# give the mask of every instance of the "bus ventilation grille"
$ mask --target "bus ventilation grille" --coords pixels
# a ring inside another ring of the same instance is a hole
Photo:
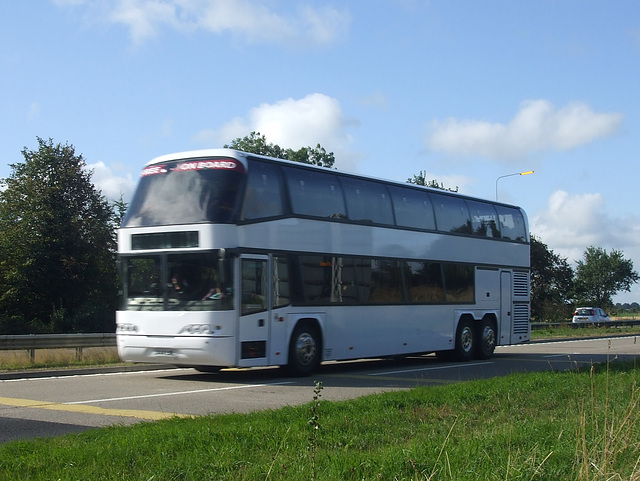
[[[529,276],[527,272],[513,272],[513,291],[514,297],[529,298]]]
[[[514,303],[513,310],[513,334],[529,334],[529,303]]]

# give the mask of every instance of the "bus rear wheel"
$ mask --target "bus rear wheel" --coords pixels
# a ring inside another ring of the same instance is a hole
[[[296,376],[307,376],[317,370],[320,364],[321,356],[321,339],[318,329],[310,323],[303,323],[296,326],[291,337],[289,349],[289,359],[287,369],[290,374]]]
[[[491,319],[483,319],[481,322],[477,332],[477,348],[476,357],[479,359],[489,359],[493,355],[496,345],[497,334],[496,325]]]
[[[464,318],[460,320],[456,334],[456,338],[454,354],[455,359],[459,361],[469,361],[474,357],[476,340],[474,333],[473,325],[471,321]]]

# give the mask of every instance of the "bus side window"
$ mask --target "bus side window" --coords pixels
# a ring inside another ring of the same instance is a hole
[[[344,198],[341,186],[335,175],[321,172],[308,171],[304,169],[287,167],[285,172],[292,208],[294,214],[325,218],[340,219],[346,217],[346,212]]]
[[[437,228],[439,231],[466,234],[471,234],[471,222],[468,208],[464,200],[456,197],[432,193],[431,197],[434,204]]]
[[[268,287],[267,280],[266,261],[262,260],[243,259],[242,264],[242,315],[254,313],[263,311],[267,309],[267,297]]]
[[[404,300],[402,277],[400,265],[398,261],[388,260],[373,260],[371,274],[371,294],[369,300],[370,303],[379,304],[401,304]]]
[[[445,301],[444,289],[441,268],[441,264],[436,262],[407,262],[404,266],[404,270],[405,282],[407,286],[408,299],[409,303],[441,303]]]
[[[423,192],[415,189],[403,188],[392,186],[390,190],[393,202],[396,224],[401,227],[406,227],[430,230],[436,230],[435,221],[432,203],[427,192]]]
[[[289,266],[286,257],[274,257],[273,262],[273,308],[283,307],[290,303],[290,283]]]
[[[496,211],[493,205],[487,203],[467,200],[467,204],[471,215],[471,220],[472,234],[478,236],[485,237],[500,238],[500,232],[498,228],[497,216]]]
[[[281,178],[277,167],[261,162],[254,161],[250,163],[246,189],[242,212],[242,220],[250,220],[271,217],[281,216],[284,212],[284,204],[282,184]]]
[[[443,269],[445,284],[446,298],[446,302],[463,302],[470,303],[475,301],[475,282],[474,275],[475,271],[473,266],[462,264],[443,264]]]
[[[386,188],[382,183],[370,182],[349,178],[340,178],[343,186],[347,207],[349,220],[360,223],[374,223],[379,224],[394,225],[394,221],[391,200]]]
[[[524,218],[521,212],[517,209],[501,206],[496,206],[497,211],[500,223],[500,229],[503,239],[514,240],[524,242],[528,242]]]

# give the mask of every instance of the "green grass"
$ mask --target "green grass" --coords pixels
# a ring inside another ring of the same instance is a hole
[[[556,339],[561,338],[579,338],[607,336],[630,335],[640,335],[640,326],[627,326],[611,327],[591,325],[587,325],[577,327],[566,326],[554,327],[550,326],[542,329],[536,329],[531,331],[531,336],[532,340]]]
[[[632,364],[614,363],[577,372],[548,372],[511,375],[507,377],[368,396],[345,402],[323,402],[321,385],[309,382],[309,404],[250,414],[219,415],[99,429],[56,438],[8,443],[0,446],[0,479],[61,480],[381,480],[640,480],[640,368]]]

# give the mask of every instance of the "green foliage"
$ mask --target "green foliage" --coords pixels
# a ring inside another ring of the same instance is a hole
[[[570,316],[572,308],[570,304],[570,293],[572,288],[574,273],[566,258],[561,257],[548,248],[541,240],[532,235],[530,247],[531,267],[531,317],[539,322],[550,321],[557,321],[566,319]]]
[[[574,285],[574,295],[576,303],[606,308],[613,306],[612,297],[621,290],[629,291],[632,284],[638,281],[640,277],[637,272],[633,270],[633,261],[625,259],[622,252],[614,249],[609,253],[603,248],[590,246],[584,253],[584,259],[577,262],[576,277]]]
[[[258,132],[252,131],[249,135],[242,138],[236,138],[229,144],[223,146],[226,148],[231,148],[245,152],[268,156],[287,160],[309,164],[331,168],[334,164],[335,160],[333,152],[328,153],[319,143],[315,148],[309,147],[304,147],[298,150],[289,149],[285,149],[275,144],[267,142],[266,137]]]
[[[632,261],[625,259],[621,251],[614,250],[609,253],[602,248],[590,247],[584,252],[584,259],[578,262],[575,272],[570,266],[567,259],[556,254],[540,240],[532,235],[531,240],[531,317],[538,322],[566,320],[571,317],[574,305],[589,305],[609,309],[613,307],[612,297],[622,290],[629,291],[632,284],[640,279],[638,273],[634,271]],[[627,306],[627,311],[632,308]]]
[[[449,188],[445,188],[443,183],[439,183],[436,179],[428,180],[426,178],[426,171],[420,171],[418,175],[414,174],[412,178],[407,178],[407,183],[423,186],[444,190],[452,192],[458,192],[458,186],[455,187],[455,189]]]
[[[117,290],[115,225],[117,221],[113,208],[94,187],[83,157],[75,154],[75,148],[68,144],[62,145],[38,138],[38,150],[22,150],[24,162],[11,164],[12,173],[9,177],[0,181],[0,310],[0,331],[13,334],[23,333],[113,330]]]

